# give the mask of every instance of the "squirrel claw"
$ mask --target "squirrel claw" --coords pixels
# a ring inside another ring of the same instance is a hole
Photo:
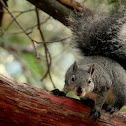
[[[120,110],[115,106],[111,106],[109,105],[104,109],[111,114],[112,114],[117,111]]]
[[[51,91],[54,95],[59,96],[66,96],[66,94],[62,91],[59,90],[59,89],[55,89]]]
[[[101,117],[100,111],[94,108],[90,113],[89,117],[91,117],[94,113],[93,120],[96,121],[100,118],[100,115]]]

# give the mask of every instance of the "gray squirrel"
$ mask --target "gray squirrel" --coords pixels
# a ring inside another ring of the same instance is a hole
[[[65,83],[63,91],[56,89],[52,91],[54,95],[64,96],[70,91],[72,91],[78,96],[82,99],[91,99],[94,101],[94,105],[90,115],[91,117],[93,114],[93,120],[96,121],[100,118],[100,111],[103,107],[107,111],[111,113],[111,114],[121,109],[126,103],[126,16],[125,12],[121,11],[122,12],[115,12],[111,14],[103,16],[99,16],[99,14],[95,14],[92,18],[92,16],[77,14],[76,17],[69,19],[74,24],[71,28],[73,35],[71,40],[71,44],[82,53],[83,59],[78,62],[74,62],[67,71],[65,77]]]

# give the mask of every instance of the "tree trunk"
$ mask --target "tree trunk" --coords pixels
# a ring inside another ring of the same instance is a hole
[[[2,75],[0,75],[0,126],[54,126],[52,125],[59,126],[89,126],[99,126],[97,125],[104,126],[113,126],[117,125],[122,126],[126,125],[126,113],[120,112],[114,113],[116,114],[111,115],[102,111],[102,115],[98,122],[93,122],[91,118],[88,118],[89,114],[91,110],[90,108],[84,105],[80,102],[76,100],[64,97],[58,97],[54,96],[48,91],[36,88],[30,85],[24,83],[20,83],[12,79],[10,79]]]

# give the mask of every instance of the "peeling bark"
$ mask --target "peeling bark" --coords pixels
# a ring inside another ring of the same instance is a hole
[[[70,15],[71,15],[71,16],[75,14],[74,12],[74,8],[78,11],[82,13],[88,12],[89,14],[93,15],[93,11],[92,11],[89,9],[82,7],[79,3],[74,1],[75,0],[66,0],[68,1],[64,0],[26,0],[28,1],[34,5],[38,8],[45,12],[62,23],[65,25],[69,25],[69,23],[67,19]]]
[[[126,124],[126,113],[120,112],[115,113],[111,117],[111,115],[102,111],[102,115],[98,122],[93,122],[91,118],[88,118],[91,109],[80,102],[76,100],[64,97],[58,97],[54,96],[48,91],[36,88],[30,85],[24,83],[20,83],[12,79],[10,79],[2,75],[0,75],[0,126],[25,126],[23,125],[32,126],[54,126],[52,125],[59,126],[78,126],[76,125],[85,126],[114,126],[116,125],[121,126],[125,126]]]
[[[67,25],[67,22],[66,17],[67,17],[71,14],[72,16],[73,12],[73,11],[57,1],[58,0],[26,0],[28,1],[34,5],[38,8],[42,10],[48,14],[62,23],[66,25]]]

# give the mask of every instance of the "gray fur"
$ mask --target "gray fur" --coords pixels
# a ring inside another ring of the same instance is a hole
[[[66,74],[65,81],[66,79],[66,83],[65,86],[74,86],[72,87],[78,86],[78,87],[82,85],[84,86],[84,83],[87,77],[88,79],[90,75],[89,74],[87,71],[89,67],[93,64],[95,65],[95,69],[93,75],[92,74],[92,78],[94,85],[94,91],[98,93],[102,90],[100,89],[105,86],[108,89],[112,87],[114,91],[114,93],[115,97],[117,92],[117,95],[120,88],[120,92],[123,92],[123,96],[122,96],[125,103],[126,105],[126,72],[122,66],[115,61],[110,59],[106,57],[94,56],[87,56],[89,57],[84,57],[84,59],[79,62],[78,65],[79,67],[77,71],[75,72],[72,71],[72,66],[69,68]],[[76,75],[77,77],[76,81],[74,85],[71,85],[71,82],[70,82],[72,75]],[[68,81],[69,79],[69,83]]]
[[[80,15],[73,18],[70,18],[71,22],[74,24],[71,28],[73,34],[70,45],[72,45],[80,51],[82,55],[89,56],[94,56],[96,55],[101,56],[105,56],[110,58],[113,59],[119,63],[126,69],[126,16],[125,11],[119,11],[108,15],[102,16],[98,14],[95,14],[93,17],[91,16]]]
[[[77,64],[78,66],[76,70],[77,71],[73,71],[73,65],[70,67],[66,73],[65,80],[65,85],[63,90],[66,95],[69,91],[72,91],[81,98],[87,98],[92,99],[96,102],[95,103],[94,109],[96,110],[95,112],[100,112],[100,110],[103,106],[105,104],[110,105],[114,107],[115,111],[117,111],[123,107],[125,104],[126,106],[126,72],[122,66],[118,63],[117,62],[106,57],[94,56],[90,56],[86,57]],[[88,70],[93,63],[95,66],[94,72],[91,75],[88,71]],[[79,92],[78,94],[78,89],[80,88],[82,92]],[[89,79],[91,79],[91,84],[88,83]],[[76,80],[72,81],[72,77],[76,78],[74,79]],[[95,116],[96,114],[94,113],[94,118],[98,119]]]
[[[95,15],[94,17],[86,16],[77,16],[75,19],[71,18],[71,20],[75,26],[70,29],[73,31],[73,36],[71,45],[72,45],[80,51],[83,55],[83,59],[79,63],[75,63],[70,67],[66,73],[65,80],[65,85],[63,90],[66,94],[70,91],[74,91],[73,92],[80,97],[92,98],[95,102],[94,110],[92,112],[94,115],[94,120],[96,120],[100,115],[100,109],[102,108],[103,104],[107,104],[113,106],[114,106],[114,108],[118,110],[123,106],[126,104],[126,49],[126,31],[124,34],[124,27],[126,24],[126,16],[124,12],[120,13],[118,12],[107,16],[103,16]],[[89,72],[90,68],[94,63],[95,68],[93,73]],[[72,69],[75,68],[77,69]]]

